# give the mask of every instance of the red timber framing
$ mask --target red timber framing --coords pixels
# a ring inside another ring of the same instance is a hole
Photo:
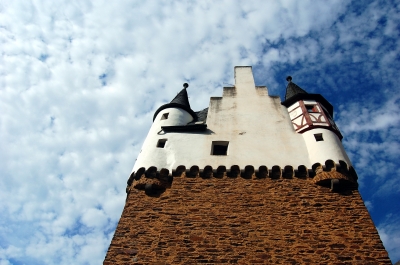
[[[342,136],[336,125],[330,117],[325,113],[326,111],[324,107],[319,103],[314,101],[310,101],[310,103],[300,100],[297,107],[293,109],[289,112],[291,119],[293,125],[296,132],[301,133],[305,132],[311,129],[322,128],[330,130],[334,132],[338,135],[339,139],[342,139]],[[294,112],[296,114],[293,116]]]

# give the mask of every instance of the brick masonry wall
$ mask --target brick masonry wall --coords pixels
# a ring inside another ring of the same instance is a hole
[[[175,177],[170,188],[158,196],[147,196],[144,191],[130,187],[125,207],[103,264],[364,264],[391,264],[374,225],[364,204],[357,190],[335,193],[328,188],[315,185],[310,178],[274,179],[250,179],[225,177],[204,179],[198,178]]]

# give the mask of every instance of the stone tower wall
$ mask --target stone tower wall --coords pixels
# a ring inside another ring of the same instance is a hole
[[[281,102],[279,97],[269,96],[267,88],[255,85],[251,67],[235,67],[235,87],[224,88],[222,97],[211,97],[206,120],[207,130],[196,132],[163,130],[164,125],[184,125],[192,120],[192,114],[180,109],[165,109],[157,115],[133,169],[128,182],[126,204],[103,264],[343,264],[392,264],[357,189],[357,176],[337,134],[329,129],[316,127],[302,133],[296,132],[286,105]],[[214,152],[214,145],[226,148],[224,152]],[[297,117],[306,118],[308,114],[307,108]]]
[[[362,200],[358,191],[354,189],[346,189],[333,193],[330,188],[316,185],[315,178],[281,177],[274,179],[270,177],[258,178],[254,174],[248,178],[244,175],[232,176],[222,175],[189,177],[183,172],[181,176],[175,177],[168,185],[165,191],[147,195],[140,185],[146,179],[145,174],[127,188],[128,194],[126,204],[105,260],[103,264],[364,264],[391,264],[374,225]],[[322,176],[329,176],[330,172],[322,172]]]

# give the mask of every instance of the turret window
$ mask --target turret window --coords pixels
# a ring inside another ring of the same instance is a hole
[[[315,139],[317,142],[320,141],[324,141],[322,133],[317,133],[319,134],[314,134]]]
[[[161,118],[161,120],[163,120],[168,119],[169,113],[164,113]]]
[[[313,104],[314,105],[310,105],[306,104],[305,107],[307,111],[307,112],[311,113],[320,112],[318,106]]]
[[[164,148],[166,143],[167,139],[159,139],[157,143],[157,148]]]
[[[211,154],[214,155],[222,155],[226,156],[228,152],[228,148],[229,142],[227,141],[213,141],[212,143],[212,147]]]

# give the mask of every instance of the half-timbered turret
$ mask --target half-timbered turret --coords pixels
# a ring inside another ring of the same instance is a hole
[[[287,78],[288,83],[285,96],[285,100],[282,104],[288,107],[289,114],[294,128],[299,134],[309,130],[317,128],[322,128],[333,131],[341,140],[343,137],[338,128],[333,120],[333,107],[321,94],[310,94],[291,81],[293,77],[289,76]]]
[[[308,154],[311,162],[314,163],[320,159],[344,158],[346,161],[350,161],[342,145],[341,140],[343,137],[338,128],[333,120],[333,107],[321,94],[310,94],[296,84],[292,82],[292,77],[289,76],[285,79],[289,82],[286,89],[285,100],[281,103],[287,108],[291,122],[296,133],[301,134],[303,137],[308,150]]]

